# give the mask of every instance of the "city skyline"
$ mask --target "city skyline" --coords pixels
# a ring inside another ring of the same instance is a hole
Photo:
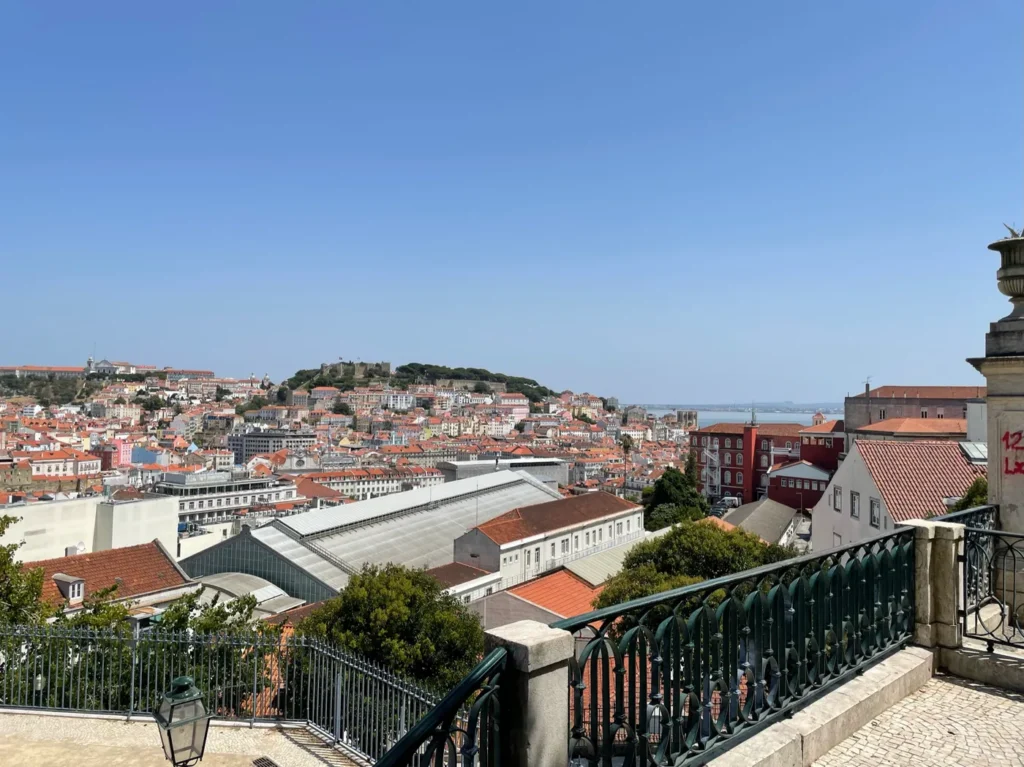
[[[10,3],[0,25],[0,65],[33,75],[0,83],[9,119],[0,125],[6,219],[0,237],[10,315],[35,320],[5,339],[2,364],[80,364],[88,354],[281,378],[337,356],[468,365],[533,378],[552,388],[594,391],[634,402],[785,400],[837,401],[863,383],[976,384],[982,380],[963,359],[983,352],[976,329],[1007,312],[993,288],[997,258],[984,247],[1024,220],[1020,180],[1022,101],[1016,34],[1023,20],[1020,5],[1005,0],[981,14],[965,4],[868,2],[850,8],[812,2],[734,10],[658,3],[625,14],[614,4],[594,3],[581,10],[528,3],[501,9],[466,3],[437,7],[303,5],[285,15],[268,3],[205,8],[200,21],[181,10],[129,4]]]

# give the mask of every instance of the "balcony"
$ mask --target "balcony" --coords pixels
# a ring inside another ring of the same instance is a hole
[[[1024,537],[997,530],[997,508],[984,507],[933,521],[917,522],[857,544],[806,556],[603,609],[546,626],[525,620],[488,632],[491,651],[475,672],[378,762],[384,766],[440,764],[565,765],[800,765],[962,764],[1011,763],[1024,757],[1024,744],[1018,733],[1024,698],[1004,687],[1024,691],[1024,580],[1017,580],[1017,547],[1024,549]],[[458,728],[450,725],[454,711],[469,711],[470,720]]]

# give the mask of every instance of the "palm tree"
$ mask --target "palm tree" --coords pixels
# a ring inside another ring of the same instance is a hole
[[[621,436],[620,443],[624,453],[626,462],[628,463],[629,455],[635,445],[632,438],[629,434]]]

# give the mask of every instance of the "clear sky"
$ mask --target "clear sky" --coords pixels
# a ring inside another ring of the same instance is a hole
[[[0,364],[81,364],[89,354],[158,365],[209,367],[228,375],[269,372],[274,379],[337,357],[477,366],[636,402],[838,400],[870,375],[877,384],[951,384],[980,382],[963,358],[982,354],[986,325],[1010,310],[994,286],[997,257],[984,246],[1005,234],[1001,222],[1024,224],[1024,20],[1020,0],[804,2],[403,2],[48,2],[7,0],[0,8],[0,276],[5,331],[0,335]]]

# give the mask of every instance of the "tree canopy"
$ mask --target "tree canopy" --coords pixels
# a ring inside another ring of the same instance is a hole
[[[448,594],[437,580],[423,571],[388,564],[383,566],[365,566],[361,572],[354,575],[340,594],[312,612],[297,628],[298,632],[325,638],[408,676],[443,689],[450,689],[470,671],[483,652],[483,632],[479,620],[455,597]]]
[[[643,500],[647,510],[645,514],[645,529],[656,530],[682,521],[698,519],[707,515],[709,507],[707,500],[698,490],[696,483],[692,482],[687,475],[672,467],[668,467],[654,484],[649,494],[645,492]]]
[[[38,625],[53,612],[41,599],[43,583],[43,571],[40,567],[32,570],[24,570],[16,558],[16,554],[22,543],[14,543],[0,546],[0,626],[14,624]],[[0,518],[0,537],[2,537],[12,525],[20,520],[16,517],[3,514]]]
[[[350,406],[347,403],[339,401],[335,401],[332,407],[332,412],[335,414],[347,415],[351,415],[352,413]]]
[[[726,530],[710,522],[690,522],[682,523],[660,537],[636,544],[626,556],[622,570],[609,581],[595,603],[595,607],[603,607],[739,572],[793,557],[797,553],[791,548],[767,544],[757,537],[738,528]]]
[[[971,485],[965,494],[954,506],[954,511],[960,511],[987,504],[988,502],[988,485],[986,477],[978,477]]]
[[[257,395],[245,402],[236,405],[235,412],[240,415],[248,411],[261,409],[269,404],[268,400],[264,396]]]

